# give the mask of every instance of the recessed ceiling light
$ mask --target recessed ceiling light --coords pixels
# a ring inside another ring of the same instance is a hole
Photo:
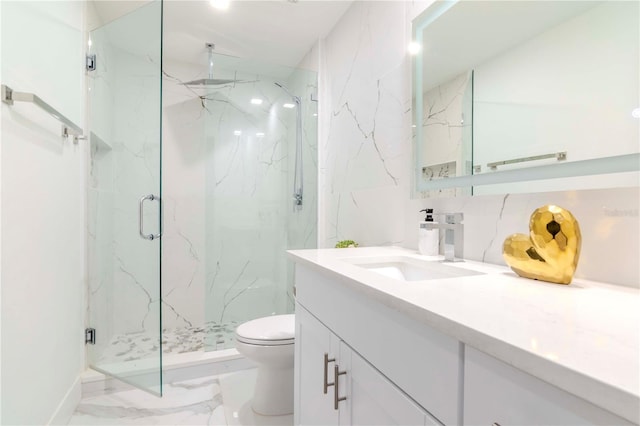
[[[234,133],[235,136],[239,136],[243,133],[239,130],[235,130]]]
[[[257,138],[258,137],[262,137],[265,136],[265,133],[261,132],[260,132],[256,133]]]
[[[252,98],[250,102],[255,105],[261,105],[263,102],[263,100],[259,98]]]
[[[284,106],[282,107],[290,109],[295,107],[295,104],[290,103],[286,103],[282,105]]]
[[[412,55],[415,55],[419,53],[421,49],[421,45],[419,43],[415,42],[411,42],[408,46],[407,48],[408,52]]]
[[[226,10],[228,9],[230,4],[230,0],[210,0],[210,2],[211,6],[217,9],[222,10]]]
[[[313,113],[313,116],[316,117],[319,115],[317,113]]]
[[[632,110],[632,114],[631,112],[632,117],[636,118],[640,118],[640,108],[634,108],[636,109]]]

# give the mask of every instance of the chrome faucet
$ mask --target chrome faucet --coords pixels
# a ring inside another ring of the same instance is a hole
[[[434,215],[437,216],[444,216],[444,223],[427,222],[422,224],[424,228],[429,230],[434,229],[445,229],[444,246],[444,262],[456,262],[463,261],[464,228],[462,223],[463,219],[463,213],[444,213],[446,214]]]

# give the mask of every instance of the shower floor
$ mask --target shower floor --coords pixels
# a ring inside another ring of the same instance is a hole
[[[234,347],[234,332],[238,324],[234,322],[221,324],[211,322],[202,327],[185,327],[162,331],[162,354],[177,354],[207,350],[211,351],[230,348]],[[158,352],[159,347],[157,334],[145,332],[115,335],[104,349],[98,360],[98,364],[115,363],[133,361],[151,357]]]

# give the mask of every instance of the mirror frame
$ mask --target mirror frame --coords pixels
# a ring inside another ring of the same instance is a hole
[[[423,52],[421,48],[417,54],[413,55],[412,64],[412,103],[413,157],[412,161],[414,168],[412,189],[415,196],[425,191],[455,188],[464,188],[471,189],[476,186],[575,177],[640,171],[640,152],[630,154],[546,165],[529,167],[485,173],[451,177],[427,181],[422,179],[422,167],[419,162],[423,152],[422,144],[423,134],[421,123],[424,109],[423,100]],[[423,38],[424,31],[427,27],[461,0],[436,0],[412,21],[412,41],[420,43]],[[563,190],[570,190],[573,188],[563,188]]]

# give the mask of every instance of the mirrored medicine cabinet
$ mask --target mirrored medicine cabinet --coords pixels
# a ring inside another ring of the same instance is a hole
[[[414,188],[416,196],[447,196],[637,186],[640,167],[640,3],[624,1],[436,1],[413,21],[413,41],[420,47],[413,61]]]

